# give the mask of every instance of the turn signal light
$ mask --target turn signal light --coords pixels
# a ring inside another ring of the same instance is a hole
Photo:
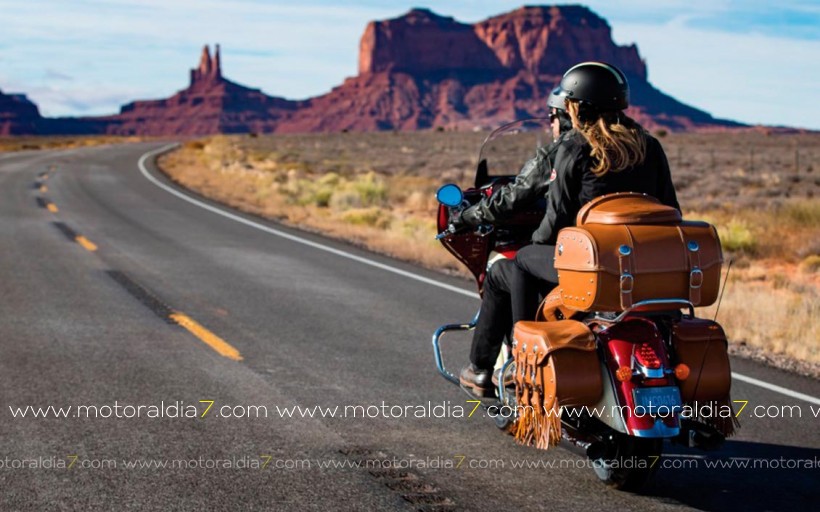
[[[632,368],[627,366],[621,366],[616,372],[616,377],[619,381],[624,382],[631,380],[633,373]]]
[[[675,375],[678,380],[685,380],[689,377],[690,373],[690,368],[685,364],[681,363],[676,366],[674,370]]]

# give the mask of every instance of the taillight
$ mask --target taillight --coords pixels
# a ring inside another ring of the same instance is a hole
[[[649,369],[657,369],[661,367],[661,361],[654,349],[649,343],[642,343],[635,351],[635,357],[638,363],[642,366]]]

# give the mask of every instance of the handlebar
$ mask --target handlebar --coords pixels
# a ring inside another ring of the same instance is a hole
[[[436,240],[440,240],[446,237],[457,233],[465,230],[470,226],[466,226],[461,228],[456,228],[455,224],[450,224],[446,230],[436,235]],[[482,237],[488,235],[494,231],[494,226],[487,224],[483,224],[475,227],[475,233]]]
[[[435,236],[436,240],[440,240],[450,235],[455,234],[457,230],[454,224],[449,224],[448,228],[442,232]]]

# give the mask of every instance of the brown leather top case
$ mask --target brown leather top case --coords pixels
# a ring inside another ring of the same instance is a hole
[[[662,205],[655,199],[642,194],[622,193],[599,197],[584,207],[578,215],[578,226],[562,229],[558,236],[555,257],[555,267],[558,271],[561,296],[564,306],[583,311],[621,311],[638,302],[653,299],[686,299],[698,306],[706,306],[716,301],[719,284],[722,253],[717,233],[712,224],[696,221],[681,221],[677,210]]]

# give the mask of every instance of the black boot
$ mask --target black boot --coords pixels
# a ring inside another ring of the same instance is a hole
[[[462,388],[479,398],[490,397],[495,397],[495,390],[492,381],[492,370],[483,370],[478,368],[472,363],[461,370],[459,379]]]

